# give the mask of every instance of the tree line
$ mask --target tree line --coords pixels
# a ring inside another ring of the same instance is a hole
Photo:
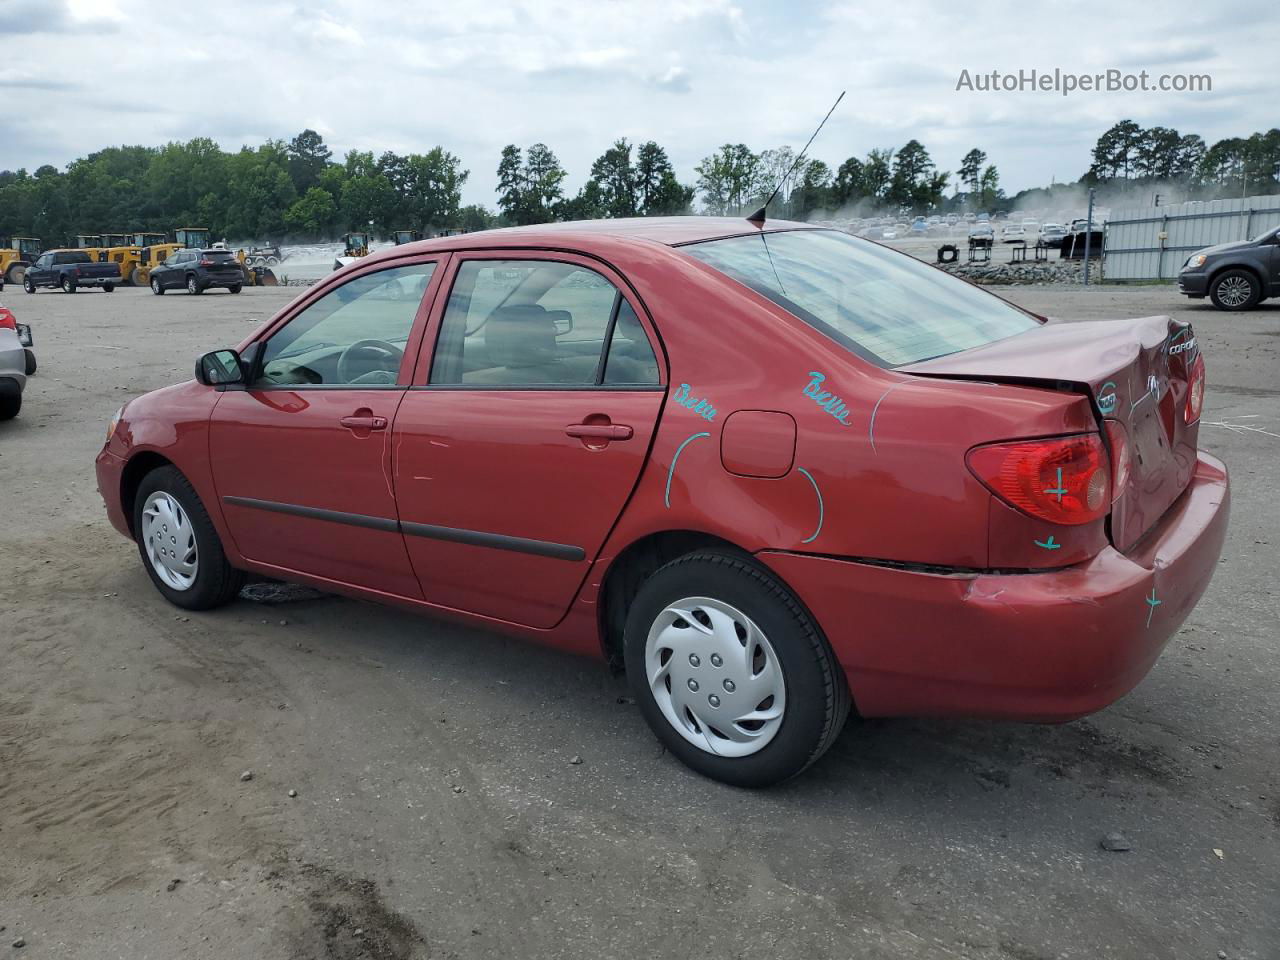
[[[339,161],[317,132],[306,129],[289,141],[275,140],[229,153],[208,137],[154,147],[112,146],[71,162],[64,171],[45,164],[33,172],[0,170],[0,236],[26,235],[44,238],[46,245],[73,243],[74,235],[201,226],[232,240],[329,239],[348,229],[439,231],[564,220],[694,213],[738,216],[754,210],[777,189],[771,216],[800,219],[839,212],[913,214],[963,209],[988,210],[1048,191],[1036,187],[1009,198],[1001,188],[999,172],[983,150],[974,147],[961,158],[954,172],[939,169],[923,144],[913,138],[897,149],[877,148],[832,167],[818,158],[797,159],[789,145],[756,152],[743,143],[725,144],[696,164],[694,183],[681,183],[663,146],[618,139],[593,162],[586,183],[573,195],[565,191],[568,172],[547,144],[503,147],[497,169],[496,210],[460,201],[469,174],[458,157],[438,145],[421,154],[351,150]],[[1200,136],[1123,120],[1105,132],[1094,146],[1091,165],[1077,183],[1105,185],[1171,181],[1192,197],[1280,191],[1280,128],[1207,145]]]

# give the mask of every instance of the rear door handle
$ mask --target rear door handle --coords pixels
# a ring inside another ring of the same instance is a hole
[[[387,418],[375,416],[353,416],[342,417],[339,422],[344,427],[355,430],[385,430],[388,424]]]
[[[566,435],[570,437],[591,439],[612,440],[629,440],[635,435],[632,426],[617,424],[579,423],[570,425],[565,428]]]

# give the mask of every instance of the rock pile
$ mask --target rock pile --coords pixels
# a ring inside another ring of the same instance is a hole
[[[983,262],[969,263],[962,260],[955,263],[938,265],[944,270],[979,284],[1007,285],[1062,283],[1079,283],[1083,281],[1083,267],[1080,261],[1058,260],[1011,263]],[[1091,272],[1096,276],[1096,264]]]

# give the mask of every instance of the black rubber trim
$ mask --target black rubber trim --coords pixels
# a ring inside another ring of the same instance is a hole
[[[499,534],[402,521],[400,525],[405,535],[493,548],[572,561],[581,561],[585,559],[585,552],[581,547]]]
[[[581,547],[540,540],[412,522],[403,522],[391,519],[237,496],[225,496],[224,503],[289,515],[297,516],[388,532],[399,532],[406,535],[504,550],[576,562],[586,559],[585,551]]]
[[[266,511],[327,521],[353,526],[390,532],[399,532],[398,520],[350,513],[237,496],[227,496],[223,498],[224,503],[258,509]]]

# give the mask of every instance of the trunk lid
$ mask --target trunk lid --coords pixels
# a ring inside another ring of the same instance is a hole
[[[1110,540],[1119,551],[1132,547],[1170,507],[1190,482],[1197,461],[1198,423],[1186,424],[1184,415],[1193,366],[1199,349],[1190,325],[1163,315],[1131,320],[1068,322],[1050,321],[1039,328],[971,350],[898,368],[900,372],[923,376],[997,382],[1085,393],[1091,398],[1100,426],[1121,427],[1128,447],[1128,474],[1114,494],[1110,525]],[[1113,479],[1119,470],[1113,461]]]

